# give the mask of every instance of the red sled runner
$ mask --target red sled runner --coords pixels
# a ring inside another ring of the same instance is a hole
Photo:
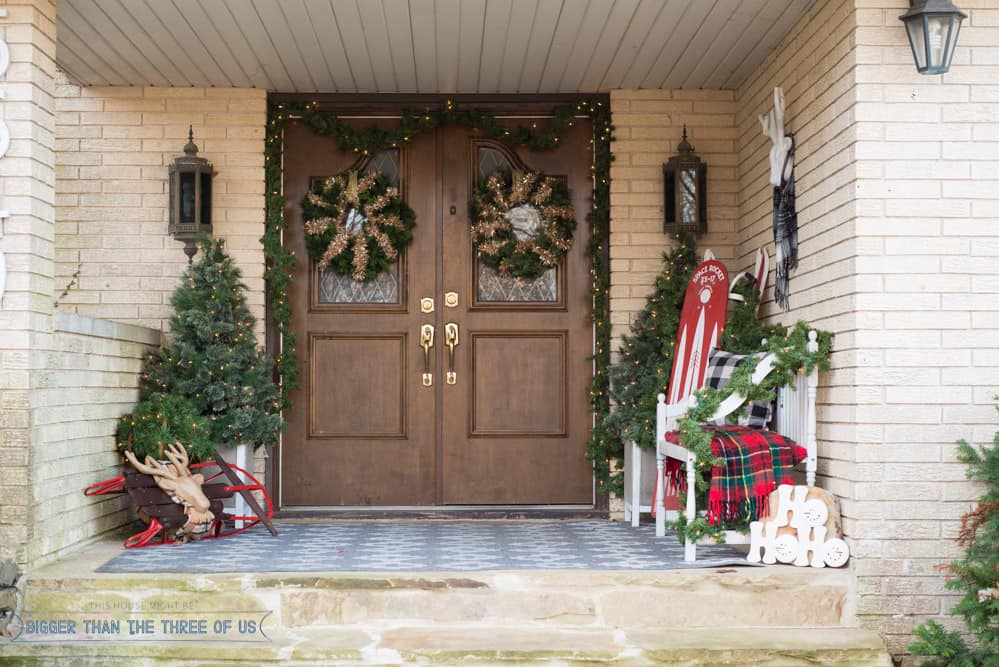
[[[263,484],[245,469],[227,462],[216,453],[214,461],[185,466],[192,471],[204,471],[205,477],[201,489],[208,501],[213,517],[205,535],[199,539],[213,539],[235,535],[263,522],[273,536],[278,534],[272,523],[274,512],[272,501]],[[173,536],[189,522],[188,509],[159,487],[154,476],[126,465],[125,474],[90,485],[83,491],[86,496],[128,493],[141,516],[149,519],[146,529],[126,539],[124,545],[125,549],[180,543]],[[225,512],[223,501],[233,497],[238,492],[252,511],[253,515],[238,515]],[[252,492],[260,491],[266,507],[261,507]]]

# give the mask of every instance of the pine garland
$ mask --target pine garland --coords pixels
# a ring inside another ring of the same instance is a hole
[[[595,330],[594,369],[589,394],[595,424],[600,424],[609,411],[609,383],[607,370],[610,362],[609,275],[610,178],[612,127],[609,106],[602,100],[584,99],[553,108],[545,128],[539,129],[536,123],[510,128],[505,126],[492,114],[475,109],[459,109],[449,99],[442,108],[403,111],[396,128],[388,129],[372,125],[359,131],[333,114],[320,111],[317,103],[281,102],[270,107],[265,146],[266,214],[265,233],[261,240],[267,264],[265,276],[271,313],[280,341],[280,349],[275,358],[275,369],[279,378],[283,408],[290,409],[289,392],[298,386],[295,334],[291,327],[291,308],[287,297],[295,266],[295,255],[281,244],[282,236],[287,224],[284,218],[286,201],[282,193],[283,127],[288,118],[300,118],[319,134],[332,137],[340,150],[365,155],[404,145],[417,135],[443,125],[460,125],[480,129],[489,136],[532,149],[553,149],[579,116],[589,116],[593,125],[593,184],[592,207],[587,216],[591,231],[587,248],[591,261],[592,301],[591,317]],[[610,462],[618,456],[621,441],[610,439],[600,428],[593,428],[586,455],[593,462],[595,476],[602,491],[610,490],[611,477]]]
[[[486,179],[478,182],[469,205],[472,222],[471,233],[474,246],[481,262],[502,274],[528,279],[536,279],[559,262],[571,248],[576,221],[568,190],[562,182],[539,173],[497,170]],[[512,215],[519,208],[523,214],[537,218],[537,228],[529,232],[516,229]]]
[[[719,347],[731,353],[743,355],[757,352],[760,348],[761,341],[787,337],[787,328],[780,324],[768,324],[761,321],[757,315],[760,297],[752,281],[742,280],[731,290],[744,298],[742,302],[731,302],[725,328],[719,342]]]

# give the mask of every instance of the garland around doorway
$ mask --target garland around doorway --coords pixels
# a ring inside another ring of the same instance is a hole
[[[536,149],[553,149],[579,116],[588,116],[593,122],[593,184],[592,207],[587,216],[592,229],[587,249],[591,261],[592,301],[591,317],[595,327],[594,370],[589,394],[595,423],[600,423],[609,411],[607,370],[610,362],[610,330],[608,292],[610,283],[608,254],[612,126],[609,105],[602,100],[585,99],[553,108],[547,123],[506,127],[493,114],[480,110],[459,108],[450,99],[440,108],[403,111],[395,128],[388,129],[374,125],[358,130],[334,114],[321,111],[317,102],[279,102],[270,107],[265,144],[266,219],[262,241],[267,265],[265,273],[269,303],[280,346],[275,355],[284,409],[290,408],[289,392],[298,386],[295,333],[291,327],[291,307],[287,296],[296,262],[294,254],[282,245],[286,200],[282,193],[283,127],[288,118],[300,119],[319,134],[332,137],[340,150],[366,156],[384,149],[405,145],[418,135],[442,125],[461,125],[482,130],[485,134],[515,145]],[[611,474],[612,460],[618,455],[622,445],[595,432],[588,444],[588,457],[593,462],[595,475],[602,491],[614,490],[616,477]]]

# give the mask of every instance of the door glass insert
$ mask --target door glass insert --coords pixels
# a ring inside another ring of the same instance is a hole
[[[502,275],[489,267],[478,264],[478,300],[482,302],[554,302],[558,301],[557,278],[557,268],[550,269],[536,279],[532,280]]]
[[[390,269],[375,276],[372,280],[365,282],[358,282],[348,275],[343,275],[332,272],[324,272],[321,276],[319,282],[320,303],[333,304],[394,304],[399,303],[399,288],[398,261]]]
[[[381,173],[386,179],[389,185],[398,188],[400,185],[400,165],[399,150],[396,148],[381,150],[373,156],[366,166],[363,171],[368,172],[376,171]]]
[[[532,280],[502,275],[493,269],[482,264],[476,260],[476,283],[477,301],[484,302],[558,302],[558,283],[557,268],[552,268],[536,279]],[[513,168],[508,158],[500,151],[493,148],[479,146],[477,155],[478,178],[484,180],[497,170],[511,171]]]
[[[399,268],[401,257],[390,268],[366,282],[355,281],[352,277],[331,272],[323,272],[319,278],[319,302],[325,304],[399,304],[400,282]],[[391,186],[399,188],[401,171],[399,150],[395,148],[380,151],[371,158],[363,169],[365,173],[375,171],[380,172]]]

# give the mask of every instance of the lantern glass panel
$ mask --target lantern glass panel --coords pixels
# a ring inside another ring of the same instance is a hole
[[[181,172],[180,177],[180,218],[179,222],[183,224],[195,224],[195,211],[196,189],[195,174],[188,172]]]
[[[200,173],[201,185],[200,193],[201,197],[200,201],[201,205],[200,225],[211,225],[212,179],[211,173]]]
[[[696,187],[697,183],[697,173],[695,168],[682,168],[679,173],[679,199],[678,203],[679,207],[678,215],[680,223],[684,225],[696,225],[697,199]]]
[[[945,48],[948,42],[947,36],[950,31],[950,16],[930,15],[926,17],[927,27],[927,38],[928,61],[933,67],[938,67],[944,63],[945,55]]]
[[[916,20],[907,21],[905,25],[909,34],[909,39],[916,62],[917,68],[921,70],[926,67],[925,34],[923,21],[921,18]]]

